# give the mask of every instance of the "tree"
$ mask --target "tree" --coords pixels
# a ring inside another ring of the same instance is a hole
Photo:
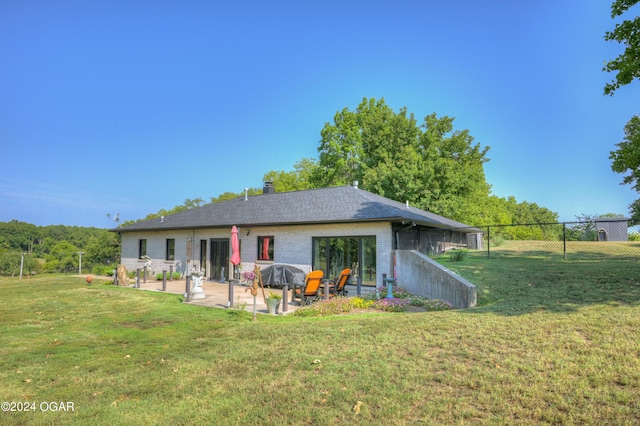
[[[453,117],[437,117],[435,113],[425,117],[423,124],[419,126],[413,115],[403,108],[396,113],[383,100],[364,99],[354,112],[346,108],[336,113],[333,123],[326,123],[321,132],[318,166],[311,177],[313,185],[319,187],[349,185],[358,180],[361,188],[401,202],[409,201],[411,205],[467,223],[480,223],[484,205],[489,202],[490,187],[486,182],[483,166],[488,147],[481,149],[473,140],[468,131],[458,131],[453,128]]]
[[[626,47],[624,52],[615,59],[608,62],[603,69],[608,72],[617,72],[615,80],[605,85],[604,94],[613,95],[616,90],[622,86],[630,83],[635,79],[640,78],[640,17],[636,16],[633,20],[626,20],[615,26],[614,30],[605,34],[605,40],[623,43]],[[623,184],[632,184],[635,191],[640,192],[640,185],[638,179],[640,175],[640,118],[636,115],[626,124],[624,130],[625,136],[624,141],[617,144],[618,149],[609,153],[612,161],[612,170],[618,173],[628,173],[623,180]],[[615,0],[611,7],[611,17],[615,18],[621,15],[640,0]],[[633,222],[640,222],[640,200],[637,200],[629,206]]]
[[[313,188],[311,178],[317,166],[316,161],[311,158],[304,158],[295,163],[293,171],[276,171],[272,170],[266,173],[263,178],[265,182],[269,181],[273,183],[274,187],[277,192],[284,192],[304,190]]]
[[[630,83],[635,79],[640,78],[640,62],[639,58],[640,48],[640,17],[636,16],[633,20],[626,20],[616,25],[613,31],[607,31],[604,37],[606,41],[616,41],[625,45],[625,51],[616,58],[606,63],[603,70],[609,72],[616,72],[615,79],[604,86],[604,93],[608,95],[613,95],[616,90],[622,86]],[[612,19],[620,16],[631,7],[639,2],[640,0],[617,0],[612,4],[611,11],[611,15]]]
[[[633,189],[640,193],[640,117],[634,116],[626,125],[624,129],[625,136],[623,141],[617,144],[618,150],[611,151],[610,158],[612,160],[612,170],[618,173],[628,173],[624,176],[622,184],[628,184],[632,185]],[[640,203],[637,201],[630,206],[632,217],[634,221],[640,220]]]

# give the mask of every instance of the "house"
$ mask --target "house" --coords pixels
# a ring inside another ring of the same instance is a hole
[[[239,277],[240,272],[253,270],[255,264],[263,267],[276,263],[293,265],[305,271],[322,269],[326,277],[337,277],[342,269],[356,265],[363,286],[381,286],[383,273],[391,275],[393,271],[392,254],[395,249],[419,250],[424,253],[441,252],[456,247],[482,248],[481,231],[450,219],[354,187],[348,186],[276,193],[271,183],[266,182],[262,195],[248,196],[210,204],[175,214],[131,224],[114,229],[122,238],[122,262],[130,271],[144,267],[143,256],[151,258],[151,268],[155,273],[172,270],[185,274],[202,269],[209,280],[222,281]],[[231,230],[234,225],[239,229],[241,264],[236,268],[229,262]]]

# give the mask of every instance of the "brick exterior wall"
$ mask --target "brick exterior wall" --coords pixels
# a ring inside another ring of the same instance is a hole
[[[241,243],[242,271],[252,271],[256,262],[263,267],[273,263],[281,263],[293,265],[307,272],[311,270],[312,258],[312,237],[376,236],[376,263],[378,286],[382,285],[382,273],[392,274],[391,263],[393,236],[391,224],[387,222],[366,222],[364,223],[308,225],[257,227],[241,227],[238,234]],[[200,267],[200,240],[206,240],[208,247],[210,238],[230,238],[230,229],[205,229],[166,231],[126,232],[122,234],[122,262],[129,271],[144,267],[144,261],[138,259],[139,239],[147,239],[147,254],[152,260],[152,274],[159,273],[171,267],[185,276],[193,270],[194,264]],[[274,236],[274,262],[257,261],[259,236]],[[175,239],[175,261],[166,261],[166,239]],[[187,242],[190,237],[194,241],[191,259],[187,255]]]

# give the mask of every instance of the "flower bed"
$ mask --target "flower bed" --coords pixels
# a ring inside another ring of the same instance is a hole
[[[394,298],[377,298],[375,293],[364,297],[335,297],[329,300],[322,300],[315,303],[310,306],[299,309],[295,311],[294,315],[299,316],[319,316],[343,314],[347,313],[376,311],[391,312],[403,312],[410,311],[414,312],[439,311],[452,309],[451,303],[436,299],[423,298],[413,294],[402,288],[398,287],[394,287],[392,291]],[[378,295],[387,294],[387,287],[379,287],[377,293]]]

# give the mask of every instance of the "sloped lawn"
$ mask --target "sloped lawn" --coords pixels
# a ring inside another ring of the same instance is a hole
[[[2,399],[27,412],[9,411],[1,413],[1,424],[218,424],[222,425],[343,424],[639,424],[640,420],[640,273],[636,259],[566,262],[556,259],[529,257],[487,259],[473,253],[461,262],[442,261],[478,285],[480,306],[474,309],[416,313],[366,313],[309,317],[261,315],[256,323],[246,312],[200,307],[181,303],[180,296],[101,285],[97,280],[90,287],[82,279],[60,276],[45,276],[30,280],[0,279],[0,375]],[[53,402],[73,402],[73,411],[51,411]]]

